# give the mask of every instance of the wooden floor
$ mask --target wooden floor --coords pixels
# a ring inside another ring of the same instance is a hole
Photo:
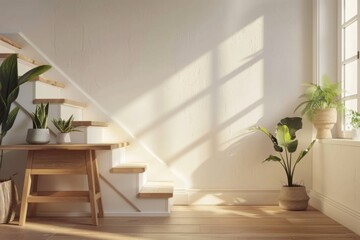
[[[96,240],[113,239],[146,239],[153,240],[162,239],[166,240],[203,239],[245,239],[302,240],[317,239],[315,240],[352,239],[360,240],[360,237],[321,213],[313,209],[302,212],[290,212],[284,211],[275,206],[196,206],[175,206],[170,217],[108,217],[101,219],[98,227],[90,226],[91,220],[87,218],[29,218],[25,226],[19,227],[16,222],[0,225],[0,240],[25,240],[29,239],[40,240],[65,240],[92,239]]]

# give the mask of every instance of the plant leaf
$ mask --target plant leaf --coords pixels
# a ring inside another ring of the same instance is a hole
[[[34,68],[30,70],[20,77],[19,76],[18,84],[21,85],[28,81],[30,81],[34,79],[40,75],[41,74],[49,70],[52,67],[49,65],[43,65]]]
[[[281,159],[279,157],[272,155],[268,155],[270,156],[263,161],[264,162],[273,161],[277,162],[281,162]]]
[[[296,161],[296,164],[301,161],[301,158],[302,160],[304,156],[310,151],[314,144],[316,140],[313,140],[307,148],[300,152],[300,153]]]
[[[295,134],[298,130],[302,129],[302,118],[300,117],[291,117],[293,118],[286,117],[288,118],[281,119],[279,123],[278,122],[278,126],[285,125],[288,127],[290,135],[291,135],[291,139],[294,140],[296,138],[296,134]]]

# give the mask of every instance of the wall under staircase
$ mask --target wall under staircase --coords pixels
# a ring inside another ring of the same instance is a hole
[[[12,53],[18,53],[18,65],[20,75],[37,65],[48,64],[53,66],[52,70],[34,81],[25,84],[21,87],[19,97],[17,101],[23,110],[18,116],[14,126],[5,139],[5,144],[11,144],[24,143],[27,129],[31,127],[31,121],[26,112],[33,112],[36,104],[50,102],[49,119],[61,117],[66,119],[73,115],[75,119],[74,125],[78,126],[81,132],[71,133],[72,143],[104,143],[130,141],[130,147],[109,151],[101,151],[97,152],[102,185],[102,192],[105,214],[109,216],[129,215],[134,216],[143,215],[160,216],[169,215],[171,207],[171,199],[173,195],[173,183],[164,179],[165,174],[161,176],[147,176],[152,162],[140,159],[129,160],[132,150],[138,157],[146,154],[139,154],[139,147],[132,149],[131,144],[134,140],[105,113],[98,109],[94,103],[71,83],[59,68],[40,53],[19,34],[0,35],[0,55],[1,61]],[[68,190],[80,190],[87,187],[84,176],[40,176],[39,190],[57,189]],[[76,204],[59,204],[55,207],[51,204],[44,204],[39,207],[39,215],[89,215],[89,208],[84,204],[74,203]],[[17,179],[18,185],[22,187],[22,175],[26,157],[25,153],[5,152],[6,162],[4,166],[8,175],[14,172],[19,172]],[[49,128],[56,134],[56,129],[49,120]],[[52,143],[55,139],[55,134],[52,135]],[[125,151],[130,150],[130,155]]]

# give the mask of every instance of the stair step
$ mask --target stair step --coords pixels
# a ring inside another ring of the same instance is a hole
[[[107,127],[108,125],[109,124],[105,122],[95,121],[73,121],[72,124],[73,126],[78,127],[91,127],[89,126],[96,127]]]
[[[148,165],[145,163],[122,163],[121,165],[111,168],[110,171],[112,173],[142,173],[146,171]]]
[[[87,104],[79,102],[73,100],[65,99],[34,99],[33,102],[35,104],[45,103],[56,104],[62,104],[72,106],[74,107],[85,108]]]
[[[44,78],[39,76],[39,77],[36,78],[32,81],[37,81],[47,84],[58,87],[62,88],[66,87],[64,86],[66,85],[60,82],[57,82],[57,81]]]
[[[172,198],[173,196],[173,183],[171,182],[147,182],[145,185],[137,195],[138,198],[148,198],[152,199],[167,198]]]
[[[28,57],[21,54],[17,54],[18,59],[19,59],[27,63],[31,63],[30,64],[38,66],[42,65],[44,64],[42,64],[37,61],[33,59]],[[15,53],[0,53],[0,58],[6,58]]]
[[[0,41],[4,42],[18,49],[22,49],[22,46],[21,45],[6,37],[2,35],[0,35]]]

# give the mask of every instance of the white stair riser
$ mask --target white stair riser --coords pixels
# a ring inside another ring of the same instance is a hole
[[[95,143],[104,143],[103,132],[103,128],[101,127],[79,127],[80,132],[72,132],[71,135],[71,139],[73,143],[86,143],[90,144]]]
[[[49,120],[52,120],[53,118],[57,118],[61,117],[63,119],[68,119],[72,114],[75,120],[82,120],[82,112],[83,110],[79,108],[65,105],[63,104],[50,104],[49,111]]]
[[[0,43],[0,53],[15,53],[15,50],[10,47],[9,45],[9,47],[5,46],[8,44],[1,42]]]
[[[61,88],[48,84],[38,81],[34,81],[35,94],[34,98],[40,99],[43,98],[61,98]]]

